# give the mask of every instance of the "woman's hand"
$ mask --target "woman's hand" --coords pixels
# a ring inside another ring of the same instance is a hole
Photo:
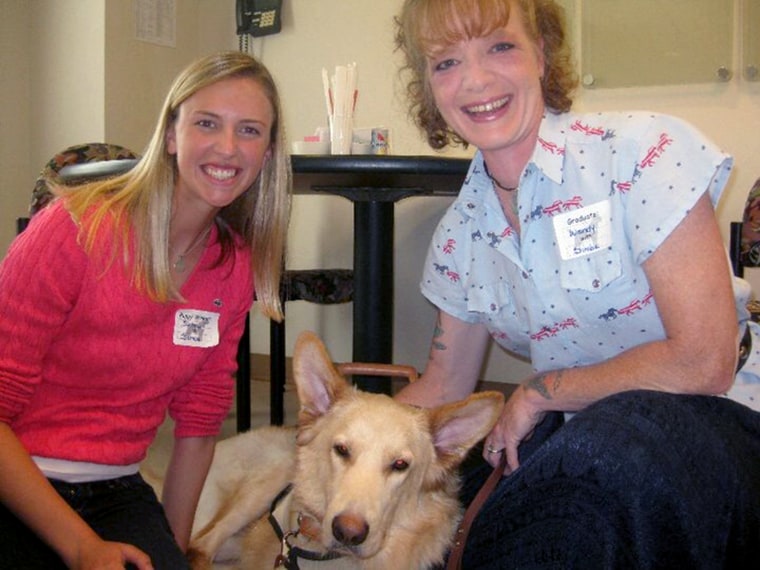
[[[78,559],[70,565],[74,570],[123,570],[129,562],[139,570],[153,570],[153,566],[148,555],[132,545],[121,543],[98,540],[83,546],[80,550]]]
[[[495,468],[499,462],[501,453],[506,453],[507,464],[503,474],[508,475],[519,467],[518,447],[522,441],[530,438],[535,428],[544,418],[546,411],[541,410],[532,403],[525,385],[520,385],[512,394],[505,404],[499,419],[491,432],[486,438],[483,455],[486,461]]]
[[[131,563],[141,570],[153,570],[149,556],[134,546],[102,540],[95,532],[63,499],[54,489],[35,464],[8,424],[0,422],[0,501],[46,543],[57,552],[68,567],[77,570],[123,570],[127,563]]]

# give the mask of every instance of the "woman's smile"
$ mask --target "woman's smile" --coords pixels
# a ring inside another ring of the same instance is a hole
[[[510,96],[506,96],[491,101],[475,104],[469,106],[463,107],[463,111],[469,115],[474,119],[479,120],[491,120],[498,113],[507,109],[512,97]]]
[[[202,167],[205,173],[216,181],[221,182],[228,181],[238,174],[239,169],[232,167],[221,167],[210,165],[206,165]]]

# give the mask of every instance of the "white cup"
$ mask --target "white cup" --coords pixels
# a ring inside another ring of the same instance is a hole
[[[372,146],[370,142],[358,141],[354,141],[351,145],[351,155],[367,155],[372,154]]]
[[[330,138],[331,142],[331,154],[338,155],[346,155],[351,153],[351,147],[353,132],[353,117],[349,115],[336,115],[332,117],[331,124]]]
[[[326,141],[296,141],[292,142],[292,153],[299,155],[321,155],[330,154],[330,142],[325,140]]]

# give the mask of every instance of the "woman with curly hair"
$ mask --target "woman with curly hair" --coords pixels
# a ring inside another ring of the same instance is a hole
[[[675,118],[646,112],[581,114],[570,111],[576,83],[561,7],[553,0],[406,0],[397,21],[397,46],[404,55],[411,115],[435,150],[457,143],[477,148],[462,189],[435,231],[423,271],[421,291],[439,310],[428,363],[420,379],[396,396],[415,405],[430,406],[463,398],[474,390],[490,342],[531,361],[535,373],[521,382],[507,400],[499,421],[485,441],[481,462],[465,473],[464,500],[469,500],[493,466],[505,475],[473,524],[462,565],[467,568],[562,568],[743,567],[760,557],[760,432],[758,360],[757,325],[747,321],[748,284],[732,278],[714,209],[732,169],[732,159],[691,126]]]

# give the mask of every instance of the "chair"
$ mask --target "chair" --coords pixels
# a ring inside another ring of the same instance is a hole
[[[61,176],[61,172],[65,167],[77,164],[140,158],[137,154],[126,148],[115,144],[99,143],[86,143],[68,147],[50,159],[40,173],[35,183],[30,208],[31,216],[48,204],[52,197],[49,184],[53,183],[58,184],[74,184],[85,181],[85,178],[70,177],[65,179]],[[118,170],[114,172],[106,172],[98,176],[87,176],[87,180],[97,179],[120,173]]]
[[[736,221],[730,223],[730,236],[729,253],[734,274],[738,277],[744,278],[745,268],[755,268],[760,267],[760,178],[758,178],[749,193],[745,205],[742,222]],[[754,300],[747,303],[753,320],[760,321],[760,302]]]
[[[310,270],[286,270],[283,275],[280,287],[280,294],[283,311],[287,302],[301,300],[317,304],[335,304],[351,302],[353,298],[353,271],[348,269],[314,269]],[[281,322],[270,321],[270,424],[281,426],[284,422],[284,394],[286,382],[286,357],[285,344],[286,336],[285,319]],[[237,425],[238,431],[245,431],[250,428],[250,385],[238,390]],[[244,347],[248,353],[250,329],[247,320],[238,355],[238,364],[242,376],[250,378],[250,356],[241,354]],[[241,397],[244,401],[241,407]]]
[[[23,231],[29,223],[31,217],[47,205],[54,198],[50,188],[50,183],[59,184],[72,184],[83,181],[83,179],[70,178],[65,180],[61,175],[61,170],[68,166],[79,164],[128,159],[136,159],[140,157],[127,148],[118,145],[103,143],[87,143],[68,147],[51,158],[42,169],[35,182],[28,217],[17,218],[17,233]],[[95,179],[120,173],[104,171],[100,176],[88,178]]]

